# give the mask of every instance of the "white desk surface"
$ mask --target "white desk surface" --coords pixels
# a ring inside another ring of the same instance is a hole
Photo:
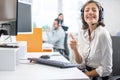
[[[85,75],[85,74],[75,67],[73,68],[64,68],[64,69],[56,67],[46,65],[33,63],[29,63],[29,61],[27,60],[20,60],[20,64],[18,65],[17,66],[15,71],[0,71],[0,80],[47,80],[51,79],[52,80],[64,79],[71,80],[69,79],[76,80],[74,79],[83,80],[89,80],[88,76]],[[58,60],[68,62],[65,58],[57,53],[30,53],[26,56],[29,57],[41,57],[39,56],[45,54],[54,55],[49,58],[53,60]]]

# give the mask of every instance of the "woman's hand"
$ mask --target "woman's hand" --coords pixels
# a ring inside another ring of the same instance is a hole
[[[74,51],[75,57],[76,62],[80,64],[82,62],[82,58],[78,51],[77,46],[77,42],[73,35],[71,33],[70,36],[72,40],[70,42],[70,46],[73,51]]]
[[[70,36],[72,40],[70,41],[70,45],[71,49],[76,50],[77,48],[77,42],[73,35],[71,33]]]

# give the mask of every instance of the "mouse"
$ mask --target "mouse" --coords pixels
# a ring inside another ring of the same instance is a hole
[[[50,55],[43,55],[41,56],[40,57],[40,58],[47,59],[51,58],[50,57]]]

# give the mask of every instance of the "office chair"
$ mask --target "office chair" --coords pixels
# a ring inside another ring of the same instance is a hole
[[[119,68],[120,62],[120,36],[113,36],[111,37],[112,39],[113,53],[113,70],[112,75],[109,80],[120,80],[120,66]]]
[[[66,26],[62,26],[63,30],[66,31],[68,30],[68,27]]]
[[[69,54],[68,41],[68,33],[65,33],[65,37],[64,44],[64,57],[69,60]]]
[[[67,32],[69,27],[65,26],[62,26],[62,27],[65,32],[65,33],[64,45],[64,49],[63,54],[64,52],[63,56],[67,59],[69,60],[69,54],[68,41],[68,33],[66,33],[66,30]]]
[[[116,36],[120,36],[120,32],[117,32]]]

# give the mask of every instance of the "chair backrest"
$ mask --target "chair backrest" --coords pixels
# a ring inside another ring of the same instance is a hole
[[[110,38],[112,38],[113,52],[113,70],[112,75],[116,76],[114,75],[120,75],[120,36],[113,36]]]
[[[66,26],[62,26],[63,30],[66,31],[68,30],[68,27]]]
[[[65,54],[67,58],[68,60],[69,58],[69,54],[68,41],[68,33],[65,33],[65,37],[64,44]]]

